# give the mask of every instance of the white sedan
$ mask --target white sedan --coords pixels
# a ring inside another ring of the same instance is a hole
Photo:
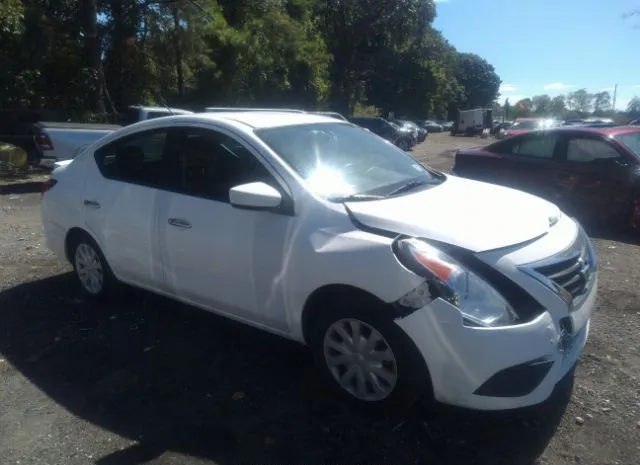
[[[424,394],[438,401],[475,409],[507,409],[542,403],[578,360],[586,341],[597,288],[596,258],[591,243],[579,225],[551,203],[519,191],[450,176],[425,168],[392,144],[355,125],[324,116],[289,112],[223,112],[169,117],[131,125],[98,140],[72,161],[58,163],[43,191],[43,223],[49,247],[72,264],[82,292],[91,297],[103,298],[125,282],[202,308],[311,346],[325,380],[347,399],[372,408],[407,406]]]

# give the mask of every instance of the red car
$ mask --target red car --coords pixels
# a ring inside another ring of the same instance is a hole
[[[555,203],[567,213],[584,221],[605,221],[623,227],[640,225],[640,148],[640,127],[625,126],[605,128],[562,127],[516,135],[485,146],[458,150],[455,157],[454,174],[458,176],[498,184],[532,193]]]

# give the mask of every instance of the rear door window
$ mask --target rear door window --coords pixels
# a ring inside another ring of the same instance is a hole
[[[555,134],[533,134],[522,139],[518,142],[511,146],[510,154],[514,155],[542,159],[553,159],[558,138]]]
[[[152,187],[163,187],[169,184],[169,177],[175,177],[177,165],[170,151],[166,150],[169,129],[161,129],[141,132],[109,144],[97,150],[95,156],[98,167],[103,176],[109,179]]]
[[[587,163],[601,159],[613,159],[620,158],[619,152],[612,146],[603,141],[589,138],[573,138],[568,141],[567,150],[567,160],[571,162],[576,162]]]

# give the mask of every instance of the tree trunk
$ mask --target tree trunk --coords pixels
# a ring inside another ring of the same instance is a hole
[[[91,70],[94,77],[94,81],[89,93],[89,105],[91,110],[96,113],[105,113],[105,109],[103,97],[103,91],[104,77],[102,76],[101,55],[101,45],[98,33],[97,14],[97,0],[81,0],[82,12],[84,35],[85,35],[84,54],[85,66]]]
[[[177,5],[173,3],[172,7],[172,11],[174,23],[174,32],[173,36],[176,58],[176,62],[175,64],[176,68],[178,92],[180,97],[184,97],[185,91],[184,79],[183,64],[183,55],[180,40],[180,31],[181,29],[179,17],[179,11]]]

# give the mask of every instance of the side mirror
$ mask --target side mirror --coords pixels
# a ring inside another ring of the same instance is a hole
[[[282,197],[279,191],[264,182],[254,182],[236,186],[230,189],[229,195],[231,205],[237,208],[264,210],[272,209],[280,206],[282,202]]]

